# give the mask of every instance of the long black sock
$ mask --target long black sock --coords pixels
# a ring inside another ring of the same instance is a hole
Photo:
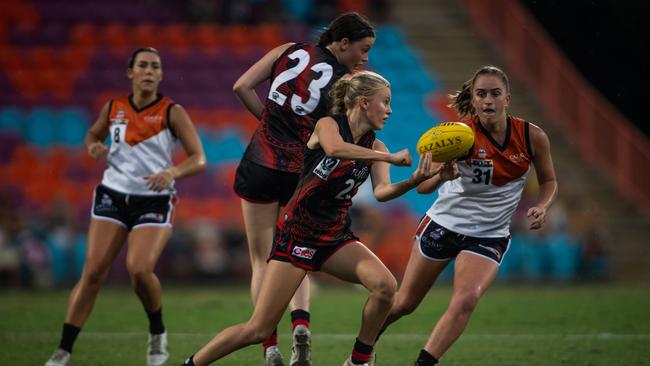
[[[194,354],[184,361],[184,363],[180,366],[195,366],[195,365],[193,361]]]
[[[416,362],[416,366],[432,366],[437,364],[439,360],[425,350],[423,348],[420,352],[420,353]]]
[[[72,348],[77,337],[81,329],[81,328],[75,326],[64,322],[60,343],[58,347],[70,353],[72,352]]]
[[[162,307],[158,310],[153,312],[147,311],[147,315],[149,319],[149,332],[152,334],[160,334],[164,333],[165,329],[164,325],[162,321]]]

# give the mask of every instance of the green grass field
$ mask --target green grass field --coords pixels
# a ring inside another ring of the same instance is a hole
[[[582,365],[625,366],[650,365],[650,288],[605,286],[553,287],[495,287],[489,290],[479,305],[465,333],[443,358],[441,365],[528,365]],[[164,289],[164,317],[170,336],[171,358],[167,365],[177,366],[224,327],[247,319],[251,310],[247,288],[216,287],[212,288],[173,287]],[[147,323],[142,307],[129,289],[104,289],[100,294],[93,313],[79,337],[74,350],[73,365],[144,365]],[[0,291],[0,365],[42,365],[57,345],[67,299],[67,291],[28,292]],[[349,355],[358,327],[361,306],[365,300],[365,292],[355,287],[319,287],[314,294],[312,308],[313,352],[314,366],[338,366]],[[449,299],[450,287],[442,286],[433,290],[414,314],[402,319],[390,328],[377,346],[378,365],[411,365]],[[252,346],[232,354],[215,365],[261,365],[261,346]],[[286,358],[290,351],[290,323],[285,317],[279,327],[281,348]]]

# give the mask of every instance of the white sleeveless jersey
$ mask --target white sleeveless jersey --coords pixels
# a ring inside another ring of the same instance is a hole
[[[111,101],[109,107],[109,120],[111,145],[107,158],[108,166],[103,175],[102,184],[112,189],[126,194],[147,195],[166,195],[174,193],[173,185],[161,192],[156,192],[147,188],[145,177],[149,175],[159,173],[172,167],[172,153],[176,138],[169,128],[169,121],[171,109],[175,103],[170,99],[159,94],[156,100],[143,108],[139,109],[132,103],[131,96],[119,98]]]
[[[438,198],[427,212],[428,216],[437,223],[448,229],[463,235],[486,238],[503,237],[509,236],[511,219],[520,199],[526,180],[531,168],[532,152],[529,137],[529,123],[521,119],[509,116],[507,120],[507,129],[503,145],[499,145],[478,121],[476,117],[466,122],[474,130],[475,136],[474,146],[465,159],[457,163],[462,176],[452,181],[443,182],[438,192]]]

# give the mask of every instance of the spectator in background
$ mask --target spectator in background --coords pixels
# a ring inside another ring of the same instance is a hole
[[[140,48],[133,53],[128,62],[127,76],[131,81],[132,94],[108,101],[86,135],[84,141],[89,155],[97,159],[107,154],[108,165],[101,183],[94,192],[92,217],[88,231],[86,260],[81,278],[71,292],[60,341],[58,348],[47,362],[46,366],[70,366],[72,348],[78,334],[90,315],[98,292],[108,274],[111,265],[126,241],[128,241],[127,266],[133,288],[143,305],[149,320],[149,339],[146,357],[148,366],[162,365],[169,356],[167,349],[167,335],[162,319],[162,290],[154,268],[171,235],[174,211],[177,200],[174,187],[174,180],[197,174],[205,169],[205,157],[200,140],[189,117],[183,108],[157,92],[162,78],[162,64],[158,50],[151,48]],[[173,148],[178,138],[188,157],[175,166],[172,161]],[[110,149],[103,142],[108,136],[111,142]]]

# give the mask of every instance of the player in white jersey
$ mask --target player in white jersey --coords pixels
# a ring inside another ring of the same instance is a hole
[[[439,196],[420,223],[416,231],[415,241],[402,283],[384,328],[401,317],[414,311],[445,267],[455,258],[453,293],[447,309],[435,326],[425,346],[420,352],[415,366],[429,366],[435,364],[463,332],[476,305],[495,277],[502,259],[510,243],[509,225],[522,193],[525,180],[533,164],[539,182],[539,194],[536,202],[527,211],[530,229],[540,229],[544,224],[547,210],[557,196],[557,186],[548,137],[540,128],[506,113],[510,100],[508,77],[502,70],[492,66],[484,66],[477,71],[472,78],[463,84],[462,90],[452,96],[452,105],[474,130],[476,140],[473,147],[460,161],[443,164],[440,173],[419,185],[417,189],[419,193],[431,193],[440,185]]]
[[[152,48],[142,48],[135,51],[129,60],[127,74],[132,83],[132,94],[109,101],[103,108],[84,140],[89,155],[97,159],[107,154],[108,165],[101,183],[95,190],[88,237],[86,258],[81,278],[71,292],[59,346],[45,366],[70,366],[72,348],[77,336],[90,314],[100,287],[108,275],[111,265],[124,243],[128,241],[127,267],[133,288],[143,305],[149,320],[149,340],[146,358],[149,366],[162,365],[169,356],[167,349],[167,335],[162,319],[161,286],[154,272],[155,265],[171,234],[176,195],[173,186],[175,180],[200,173],[206,166],[205,155],[198,135],[186,111],[170,99],[157,93],[158,86],[162,79],[162,66],[158,51]],[[178,165],[172,164],[172,151],[177,138],[181,143],[188,157]],[[110,137],[110,150],[103,142]]]

